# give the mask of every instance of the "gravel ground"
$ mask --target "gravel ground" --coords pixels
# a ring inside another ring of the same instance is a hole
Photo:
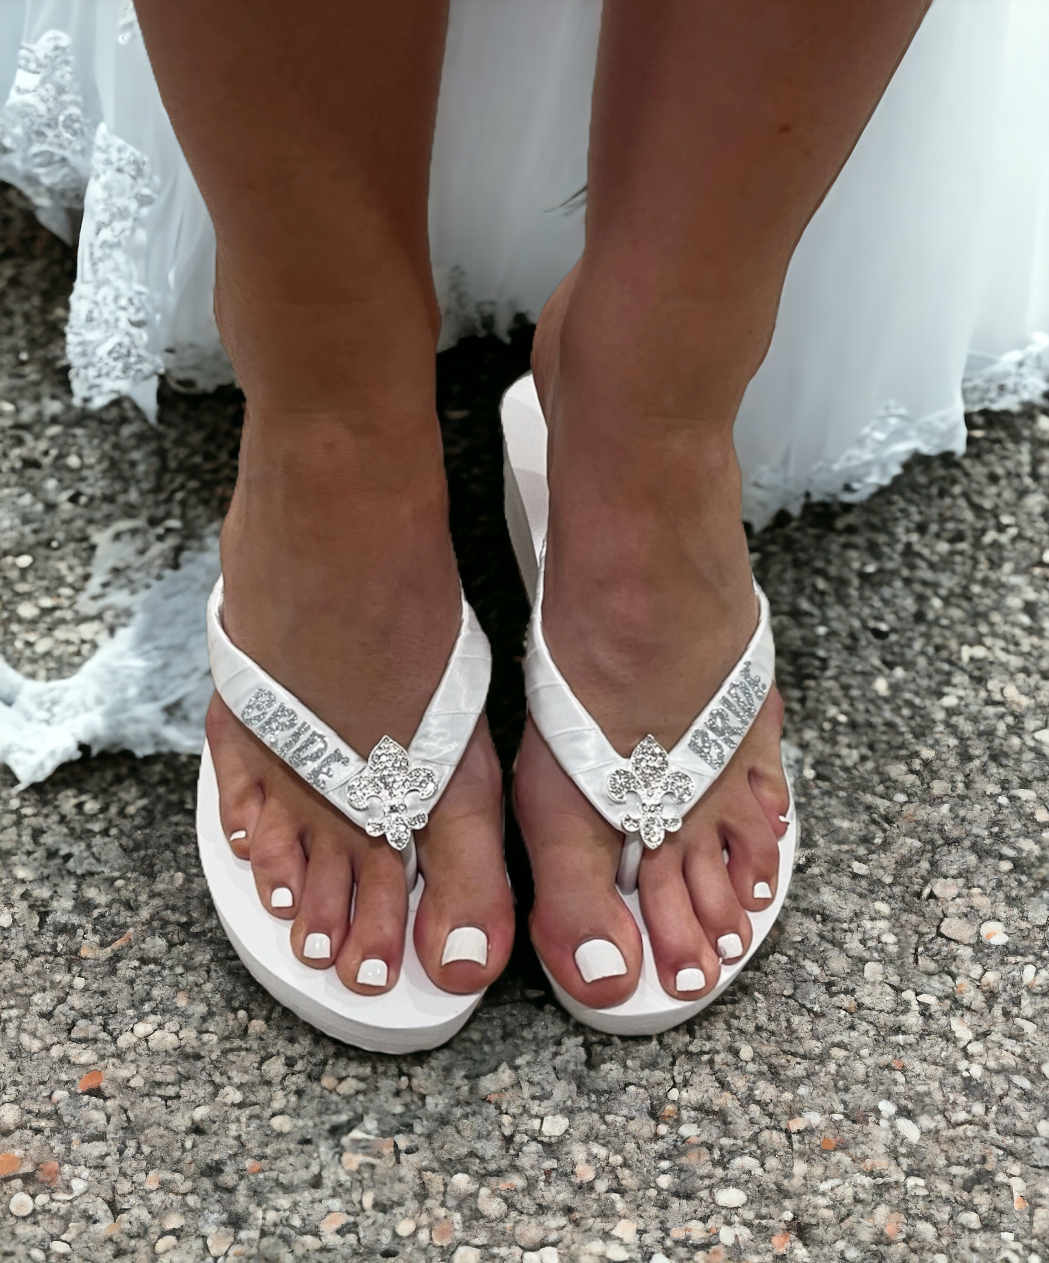
[[[774,610],[805,847],[784,917],[740,983],[700,1019],[655,1040],[621,1040],[580,1029],[555,1005],[525,944],[474,1020],[446,1049],[401,1059],[364,1055],[319,1035],[273,1003],[240,966],[216,922],[198,864],[193,833],[194,759],[85,758],[21,793],[8,773],[0,781],[0,1067],[0,1259],[374,1259],[588,1263],[592,1260],[899,1260],[1037,1263],[1049,1254],[1049,1040],[1045,1032],[1049,719],[1047,498],[1049,418],[1028,416],[972,416],[970,455],[914,461],[894,485],[860,506],[814,506],[754,538],[755,566]],[[10,192],[0,194],[0,556],[4,655],[30,676],[69,674],[119,615],[84,618],[83,591],[99,530],[125,520],[139,568],[156,571],[214,526],[231,489],[240,401],[233,390],[199,398],[165,391],[157,428],[121,402],[90,416],[70,404],[60,338],[74,260]],[[465,582],[500,659],[491,710],[501,753],[509,761],[521,722],[519,655],[525,611],[501,521],[495,399],[527,359],[527,328],[507,344],[476,338],[442,357],[441,393]],[[527,878],[511,835],[513,874],[527,906]]]

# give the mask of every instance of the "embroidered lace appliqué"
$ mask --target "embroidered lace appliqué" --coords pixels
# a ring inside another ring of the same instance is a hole
[[[157,197],[157,189],[144,156],[100,123],[95,133],[91,177],[87,192],[88,206],[94,213],[85,217],[77,278],[70,301],[67,348],[74,400],[96,408],[128,391],[130,384],[148,381],[163,371],[163,358],[150,347],[156,324],[155,304],[129,249],[144,216]]]
[[[17,73],[7,99],[0,112],[0,177],[18,185],[32,202],[42,223],[71,244],[74,229],[83,201],[91,165],[91,126],[85,119],[83,103],[75,76],[70,36],[62,31],[50,30],[34,43],[21,47]]]

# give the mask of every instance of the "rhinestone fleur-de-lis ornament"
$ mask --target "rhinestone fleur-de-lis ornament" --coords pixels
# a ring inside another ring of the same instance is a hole
[[[428,814],[424,809],[409,807],[407,800],[408,794],[414,794],[421,800],[430,799],[437,790],[436,775],[429,768],[412,764],[407,751],[390,737],[384,736],[368,756],[367,765],[346,786],[346,798],[352,808],[361,811],[368,810],[375,800],[380,804],[380,814],[372,816],[365,825],[366,832],[373,837],[384,835],[391,846],[400,851],[408,845],[415,830],[425,827],[428,822]]]
[[[687,773],[671,770],[668,753],[650,733],[637,744],[630,758],[630,769],[620,768],[610,774],[607,786],[609,797],[616,803],[626,803],[630,794],[639,801],[639,810],[625,812],[619,825],[626,833],[639,833],[646,847],[653,850],[661,845],[667,832],[676,832],[681,828],[682,818],[666,800],[678,805],[684,805],[693,794],[693,780]]]

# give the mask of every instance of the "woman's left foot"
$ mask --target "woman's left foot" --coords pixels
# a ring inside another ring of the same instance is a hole
[[[540,318],[533,359],[537,387],[549,428],[550,512],[543,618],[550,653],[573,690],[624,758],[650,732],[667,751],[681,738],[735,665],[757,626],[758,612],[740,512],[740,476],[730,437],[737,398],[726,382],[677,411],[650,394],[626,356],[609,355],[601,363],[572,351],[561,329],[571,276]],[[696,1000],[717,985],[721,963],[737,960],[751,945],[750,913],[768,907],[776,895],[779,841],[790,799],[780,755],[783,704],[773,688],[749,731],[712,787],[659,849],[644,853],[637,885],[662,987],[676,999]],[[545,964],[566,992],[592,1008],[625,1001],[637,985],[642,955],[639,931],[615,884],[623,836],[599,816],[557,763],[530,720],[517,763],[515,804],[536,880],[531,936]]]

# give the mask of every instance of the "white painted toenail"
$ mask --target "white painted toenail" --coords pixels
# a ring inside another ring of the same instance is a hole
[[[309,959],[321,959],[328,958],[331,954],[331,941],[329,935],[322,933],[309,933],[306,938],[302,954]]]
[[[787,815],[780,815],[779,818],[780,822],[787,824],[791,823],[790,822],[790,817]]]
[[[731,960],[741,955],[743,951],[742,937],[735,933],[729,933],[720,937],[717,942],[717,950],[720,957],[724,960]]]
[[[706,979],[704,971],[696,966],[678,970],[675,981],[675,986],[678,991],[685,992],[702,990],[706,984]]]
[[[451,930],[446,939],[441,960],[442,965],[462,961],[469,961],[477,963],[483,967],[487,962],[489,944],[486,934],[477,927],[463,926]]]
[[[772,891],[770,885],[764,881],[759,881],[754,885],[753,892],[754,899],[767,899],[772,897]]]
[[[722,858],[725,865],[729,864],[730,857],[729,852],[727,848],[722,848]]]
[[[388,966],[384,960],[376,958],[362,960],[355,980],[360,984],[376,987],[382,987],[386,985],[388,978]]]
[[[626,962],[621,952],[615,944],[607,940],[593,939],[585,942],[578,947],[574,955],[575,962],[584,982],[589,983],[609,977],[621,976],[627,973]]]
[[[294,900],[293,892],[288,887],[278,887],[272,891],[270,899],[271,907],[276,908],[287,908],[293,906]]]
[[[229,835],[229,841],[232,842],[243,840],[248,836],[246,830],[241,829],[235,831]]]

